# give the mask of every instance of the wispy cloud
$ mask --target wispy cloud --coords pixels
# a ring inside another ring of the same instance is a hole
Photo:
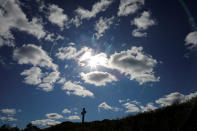
[[[114,0],[100,0],[100,1],[96,3],[92,6],[92,10],[88,11],[90,10],[84,9],[80,7],[75,10],[76,14],[78,15],[80,19],[89,19],[95,17],[96,17],[96,15],[100,12],[102,12],[106,10],[113,1]]]
[[[80,117],[77,115],[74,115],[66,117],[66,119],[71,120],[80,120]]]
[[[17,119],[11,116],[6,117],[2,116],[4,117],[0,117],[0,120],[5,121],[14,122],[12,121],[17,121]]]
[[[126,111],[127,113],[134,112],[139,112],[140,111],[140,107],[139,109],[136,105],[129,102],[126,103],[122,105],[127,109]]]
[[[128,15],[136,13],[141,7],[145,3],[144,0],[120,0],[119,11],[118,12],[118,16],[128,16]]]
[[[69,95],[71,94],[83,97],[92,97],[93,99],[94,95],[91,91],[88,90],[84,87],[78,84],[74,83],[70,81],[67,81],[62,88],[62,90],[66,90],[66,94]]]
[[[59,119],[63,118],[63,116],[57,113],[50,113],[46,114],[46,117],[49,119]]]
[[[49,119],[41,119],[43,120],[39,120],[31,121],[32,124],[36,125],[47,126],[51,126],[59,124],[60,122],[55,120]]]
[[[8,109],[1,109],[0,111],[4,114],[11,115],[15,115],[17,111],[15,110],[17,109],[10,109],[6,108]]]
[[[96,32],[95,35],[97,39],[98,39],[103,36],[103,35],[107,29],[109,29],[111,24],[113,23],[114,17],[106,18],[100,17],[98,21],[95,25],[95,27],[94,27]]]

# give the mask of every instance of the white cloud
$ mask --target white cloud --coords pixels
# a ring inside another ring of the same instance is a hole
[[[185,46],[190,46],[187,48],[191,49],[195,48],[197,45],[197,31],[193,31],[195,32],[191,32],[186,36],[185,41],[185,43],[186,41]]]
[[[39,39],[44,37],[46,34],[47,33],[43,30],[43,26],[41,20],[38,20],[40,19],[34,17],[30,22],[20,7],[20,2],[15,0],[9,0],[5,2],[4,6],[2,6],[3,10],[0,11],[0,25],[4,25],[2,26],[0,26],[0,46],[4,45],[13,46],[14,46],[13,42],[14,38],[11,32],[11,29],[15,28],[21,31],[24,31],[28,33],[33,35]]]
[[[5,121],[17,121],[17,119],[13,117],[10,116],[6,117],[2,116],[4,117],[0,117],[0,120]]]
[[[56,71],[52,72],[50,72],[47,76],[43,78],[42,82],[45,83],[47,83],[51,85],[52,87],[53,83],[54,83],[59,79],[59,75],[60,73]]]
[[[116,107],[113,107],[109,105],[105,102],[102,102],[102,103],[98,105],[98,110],[100,113],[101,109],[106,110],[117,111],[115,112],[120,111],[120,109]]]
[[[52,72],[48,73],[49,72],[43,73],[42,73],[41,69],[38,67],[32,67],[32,68],[25,70],[20,74],[26,76],[25,79],[25,83],[27,84],[34,85],[38,85],[38,89],[40,89],[44,91],[48,92],[53,90],[53,85],[57,80],[58,78],[59,80],[59,72],[57,71]]]
[[[80,120],[80,117],[76,115],[72,115],[74,116],[70,116],[66,117],[66,119],[71,120]]]
[[[46,117],[49,119],[59,119],[63,118],[63,116],[57,113],[50,113],[46,114]]]
[[[147,35],[147,33],[146,32],[142,32],[142,30],[140,29],[134,29],[132,32],[132,36],[137,37],[146,37]]]
[[[25,79],[25,81],[23,81],[27,84],[36,85],[41,83],[41,79],[43,75],[41,69],[38,67],[33,67],[27,70],[24,70],[21,74],[21,75],[26,76]]]
[[[67,45],[71,46],[75,46],[75,43],[73,42],[71,42]]]
[[[97,39],[98,39],[103,36],[103,35],[107,29],[109,29],[111,24],[113,23],[114,17],[106,18],[100,17],[98,21],[95,25],[95,27],[94,27],[96,31],[95,35]]]
[[[113,1],[114,0],[102,0],[94,4],[91,11],[84,9],[80,7],[75,10],[75,11],[77,15],[80,19],[89,19],[95,17],[96,17],[96,15],[100,12],[102,12],[106,10]]]
[[[131,23],[133,25],[137,26],[137,29],[134,29],[132,33],[133,36],[138,37],[143,37],[147,35],[147,33],[145,32],[140,32],[146,30],[151,26],[155,25],[156,24],[154,20],[152,18],[151,20],[150,14],[151,16],[150,12],[146,11],[144,11],[141,15],[141,16],[134,19]]]
[[[61,28],[63,29],[65,25],[65,22],[68,21],[68,16],[67,15],[63,13],[63,9],[54,4],[53,4],[49,6],[49,10],[50,12],[48,18],[50,22],[56,24]]]
[[[70,67],[67,65],[64,66],[65,70],[66,69]]]
[[[147,82],[155,82],[159,81],[159,76],[157,79],[154,75],[153,69],[156,65],[158,62],[149,55],[144,53],[142,47],[137,47],[133,46],[130,50],[124,51],[119,52],[121,53],[115,53],[111,55],[109,60],[108,67],[108,68],[115,69],[126,75],[128,75],[130,76],[130,80],[136,80],[139,84],[143,84]]]
[[[15,115],[16,113],[16,109],[1,109],[0,111],[4,114],[11,115]]]
[[[117,81],[117,78],[114,76],[106,72],[94,71],[92,72],[90,72],[86,74],[82,72],[81,74],[80,72],[80,74],[82,78],[85,82],[86,83],[94,84],[96,86],[105,86],[107,82],[108,83],[109,83],[113,81]]]
[[[55,125],[60,124],[60,122],[55,120],[47,119],[41,119],[43,120],[39,120],[31,121],[32,124],[36,125],[47,126],[51,126]]]
[[[32,44],[26,44],[28,45],[24,45],[20,48],[16,48],[14,51],[13,55],[13,59],[18,61],[19,64],[32,64],[34,66],[46,67],[54,70],[57,70],[57,65],[53,63],[51,58],[48,56],[47,52],[46,52],[39,46]]]
[[[54,38],[52,38],[56,35],[54,33],[50,33],[46,35],[48,36],[45,37],[45,40],[50,41],[54,41]]]
[[[59,77],[59,72],[52,72],[48,74],[43,80],[44,83],[54,83]]]
[[[14,60],[18,61],[19,64],[29,64],[33,65],[34,67],[31,68],[23,71],[21,74],[21,75],[26,76],[25,79],[25,83],[28,84],[34,85],[38,85],[38,89],[42,89],[42,90],[47,92],[53,90],[53,85],[59,78],[58,66],[55,64],[54,64],[52,60],[44,50],[39,46],[38,46],[31,44],[27,44],[29,45],[24,45],[20,48],[17,48],[14,50],[13,57]],[[51,69],[53,70],[52,72],[48,72],[42,73],[42,72],[41,68],[35,66],[38,66],[43,67],[47,69]]]
[[[118,16],[127,16],[131,14],[133,14],[138,11],[141,7],[143,4],[144,6],[144,0],[120,0],[119,11],[118,12]]]
[[[71,113],[72,112],[68,109],[66,108],[61,112],[65,114],[67,113]]]
[[[56,57],[62,60],[69,59],[75,59],[76,60],[80,56],[86,52],[89,52],[93,50],[87,47],[84,47],[79,50],[78,51],[75,47],[71,46],[67,46],[69,47],[62,47],[58,49],[58,53],[56,53]]]
[[[171,94],[167,95],[166,96],[155,101],[156,103],[161,105],[162,106],[166,106],[174,104],[172,103],[180,102],[181,103],[186,101],[192,98],[197,96],[197,92],[193,93],[191,93],[188,95],[184,95],[178,92],[173,92],[175,93],[169,93]]]
[[[101,53],[93,55],[94,53],[93,49],[86,47],[84,47],[77,51],[77,49],[71,46],[67,47],[64,47],[60,48],[58,53],[56,55],[58,58],[63,60],[66,59],[73,59],[77,61],[80,66],[88,66],[93,67],[102,66],[109,69],[115,69],[126,75],[130,75],[130,80],[136,80],[139,84],[143,84],[147,82],[155,82],[159,81],[160,77],[155,77],[154,74],[153,68],[158,64],[157,60],[153,59],[150,55],[144,53],[142,47],[137,47],[133,46],[131,49],[117,53],[111,54],[109,59],[105,53]],[[110,76],[112,75],[106,74],[104,76],[111,79],[106,79],[92,80],[92,78],[86,76],[97,76],[90,73],[86,73],[88,74],[81,73],[81,75],[86,82],[97,85],[104,85],[104,83],[110,81],[114,80],[115,81],[116,80]],[[98,75],[102,75],[101,73]]]
[[[142,112],[145,112],[157,109],[159,107],[154,106],[154,103],[150,103],[152,102],[149,103],[145,106],[140,106]]]
[[[129,102],[126,103],[122,105],[127,109],[126,112],[128,113],[135,112],[139,112],[140,110],[136,105]]]
[[[66,82],[66,79],[67,78],[63,77],[56,83],[63,84]]]
[[[62,88],[62,90],[66,90],[66,92],[68,95],[72,94],[83,97],[94,97],[94,94],[90,91],[88,90],[84,87],[75,83],[70,82],[72,81],[67,81]]]
[[[55,42],[59,40],[64,40],[64,37],[58,34],[55,35],[54,33],[48,33],[46,37],[44,39],[51,42]]]

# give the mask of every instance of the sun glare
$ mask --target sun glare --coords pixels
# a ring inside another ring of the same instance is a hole
[[[105,54],[103,53],[98,54],[94,55],[92,55],[92,52],[87,52],[81,57],[80,61],[86,63],[84,66],[85,66],[85,65],[90,67],[92,69],[97,68],[97,66],[105,66],[107,61],[107,58]]]

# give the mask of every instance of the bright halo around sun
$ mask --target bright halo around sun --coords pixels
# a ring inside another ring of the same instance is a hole
[[[92,55],[92,52],[87,52],[81,57],[80,61],[81,59],[81,62],[87,63],[84,65],[85,67],[85,65],[91,67],[89,68],[94,69],[98,67],[99,66],[105,66],[107,63],[107,57],[105,53],[101,53],[94,55]]]
[[[101,53],[94,56],[91,56],[89,60],[88,61],[88,66],[90,66],[92,68],[96,68],[98,66],[105,66],[107,62],[107,58],[105,54],[103,53]]]

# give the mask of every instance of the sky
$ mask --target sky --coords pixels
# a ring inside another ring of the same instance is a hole
[[[131,114],[153,110],[162,107],[170,105],[177,101],[184,102],[193,97],[197,96],[197,83],[196,79],[197,65],[197,0],[159,0],[84,0],[37,0],[33,1],[25,0],[1,0],[0,3],[0,111],[0,125],[7,123],[14,127],[16,125],[23,129],[29,122],[42,128],[58,124],[64,121],[80,122],[82,108],[85,107],[87,112],[85,116],[85,121],[90,121],[121,118]]]

